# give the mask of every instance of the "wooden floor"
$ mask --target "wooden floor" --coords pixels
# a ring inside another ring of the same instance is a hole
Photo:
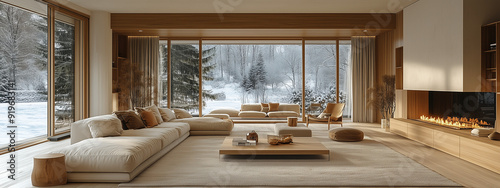
[[[498,174],[440,151],[391,133],[383,131],[378,124],[345,123],[344,127],[360,127],[365,131],[365,135],[382,143],[389,147],[414,160],[442,175],[466,187],[475,187],[479,188],[483,187],[487,188],[500,186],[500,174]],[[69,139],[57,142],[47,142],[25,149],[20,150],[16,152],[17,164],[16,180],[11,180],[6,177],[10,174],[4,169],[7,167],[5,161],[8,161],[8,155],[0,155],[0,161],[2,161],[0,176],[0,187],[31,187],[31,172],[33,165],[33,156],[49,152],[53,148],[57,148],[69,145]],[[99,187],[103,188],[112,187],[117,187],[118,183],[70,183],[66,185],[57,187]],[[245,126],[240,124],[235,124],[235,126]]]

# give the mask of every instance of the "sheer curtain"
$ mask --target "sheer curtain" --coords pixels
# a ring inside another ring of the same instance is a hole
[[[353,99],[352,80],[352,70],[353,72],[352,66],[353,68],[352,59],[352,47],[350,47],[348,52],[349,56],[347,58],[348,66],[346,71],[348,71],[348,74],[346,74],[346,78],[344,79],[345,91],[347,96],[346,97],[347,100],[346,101],[344,112],[345,115],[352,119],[353,113]]]
[[[159,37],[155,36],[130,36],[128,39],[129,45],[131,73],[131,106],[134,107],[140,106],[140,107],[152,105],[158,105],[159,97],[158,93],[159,87]]]
[[[374,87],[375,71],[375,37],[369,36],[356,36],[351,38],[352,51],[352,73],[353,81],[352,85],[353,97],[353,122],[374,122],[375,118],[375,114],[373,109],[367,105],[368,99],[367,97],[368,93],[368,89]]]

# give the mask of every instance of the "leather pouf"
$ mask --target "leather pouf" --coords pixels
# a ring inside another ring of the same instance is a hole
[[[336,128],[332,129],[329,131],[329,135],[330,139],[337,141],[346,142],[353,142],[362,141],[364,138],[364,133],[358,129],[341,127],[342,128]]]
[[[488,137],[489,139],[494,140],[500,140],[500,133],[496,132],[491,133]]]

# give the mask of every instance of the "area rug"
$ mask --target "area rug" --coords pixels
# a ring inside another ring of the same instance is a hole
[[[298,158],[290,157],[233,157],[219,156],[218,150],[225,137],[221,136],[191,136],[129,183],[121,183],[119,187],[214,187],[265,186],[297,186],[301,187],[324,186],[341,186],[358,187],[362,186],[405,187],[440,186],[452,187],[460,185],[446,178],[414,161],[375,141],[368,136],[362,142],[335,142],[327,138],[327,130],[317,130],[313,127],[313,135],[330,150],[330,159],[313,158],[303,157]],[[245,131],[256,128],[263,142],[266,135],[272,133],[272,126],[268,124],[235,128],[232,135],[243,135]]]

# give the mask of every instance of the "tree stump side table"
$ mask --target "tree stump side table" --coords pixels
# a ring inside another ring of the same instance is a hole
[[[48,186],[63,185],[67,183],[67,175],[65,163],[65,155],[58,153],[52,153],[46,154],[38,155],[34,157],[34,162],[33,169],[31,177],[32,183],[33,186],[37,186],[41,187]]]

